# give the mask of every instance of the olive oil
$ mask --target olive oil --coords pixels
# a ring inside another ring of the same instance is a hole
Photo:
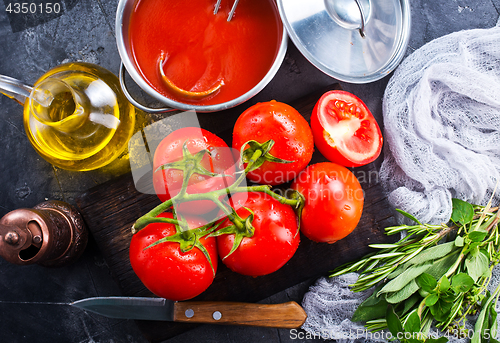
[[[134,108],[127,100],[123,94],[116,76],[103,68],[92,64],[79,62],[61,65],[51,70],[40,78],[35,84],[31,93],[24,105],[24,126],[29,139],[37,152],[45,159],[54,165],[63,169],[74,170],[89,170],[99,168],[109,163],[117,157],[124,151],[133,132],[135,121],[135,113]]]

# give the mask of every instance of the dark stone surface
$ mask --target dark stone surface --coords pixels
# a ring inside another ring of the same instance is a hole
[[[0,342],[18,343],[23,342],[51,343],[56,342],[129,342],[140,343],[145,341],[133,321],[114,320],[88,314],[68,306],[47,303],[65,303],[91,296],[119,295],[119,290],[109,274],[109,269],[91,237],[84,255],[74,264],[68,267],[53,269],[36,266],[17,267],[0,259]],[[63,62],[82,60],[99,64],[115,73],[118,72],[120,61],[114,38],[114,19],[117,1],[85,0],[60,0],[63,13],[54,18],[42,16],[35,17],[5,12],[11,0],[3,0],[0,4],[0,74],[11,76],[31,84],[46,71]],[[26,138],[23,127],[21,106],[4,96],[0,96],[0,217],[14,209],[33,206],[47,199],[74,202],[75,197],[81,192],[127,171],[127,160],[123,157],[109,166],[97,171],[81,173],[70,172],[55,168],[38,156]],[[500,0],[411,0],[412,16],[412,28],[408,54],[433,39],[452,32],[467,29],[493,27],[498,20]],[[203,127],[231,127],[240,112],[254,103],[274,99],[287,102],[331,84],[334,80],[317,70],[290,44],[286,58],[277,75],[261,93],[246,103],[226,112],[210,114],[201,119]],[[168,341],[173,342],[285,342],[308,341],[294,339],[289,330],[231,327],[201,326]],[[379,81],[363,85],[341,83],[342,87],[364,100],[382,125],[381,101],[389,76]],[[314,279],[264,300],[271,303],[293,300],[300,301]],[[37,0],[36,4],[48,2]]]

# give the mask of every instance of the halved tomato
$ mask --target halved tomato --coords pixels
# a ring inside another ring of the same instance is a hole
[[[327,92],[319,99],[314,108],[311,119],[311,126],[315,144],[319,151],[329,160],[347,167],[358,167],[374,161],[380,154],[383,142],[381,131],[377,122],[365,104],[359,98],[352,94],[344,91],[335,90]]]

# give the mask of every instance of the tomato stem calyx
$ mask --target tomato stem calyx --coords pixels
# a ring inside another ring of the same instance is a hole
[[[278,163],[292,163],[295,161],[290,161],[278,158],[274,156],[269,152],[275,143],[272,139],[262,143],[252,140],[248,141],[247,143],[243,144],[240,153],[242,163],[248,163],[247,167],[245,170],[247,173],[257,169],[266,161]],[[261,151],[261,156],[254,161],[250,168],[248,168],[256,151]]]
[[[174,224],[177,231],[174,235],[165,237],[146,247],[146,249],[165,242],[178,242],[182,252],[187,252],[196,247],[202,251],[209,261],[214,271],[210,257],[199,239],[205,236],[214,237],[226,234],[235,234],[234,243],[230,252],[223,259],[232,254],[240,245],[244,237],[253,237],[255,230],[253,226],[254,214],[249,208],[244,207],[250,214],[244,219],[236,212],[235,205],[231,206],[221,199],[235,193],[254,192],[262,192],[272,197],[283,204],[290,205],[298,215],[300,225],[300,215],[305,202],[303,196],[295,191],[288,191],[285,197],[274,192],[269,185],[249,186],[240,186],[249,172],[258,168],[266,161],[281,163],[290,163],[294,161],[288,161],[274,157],[269,152],[275,143],[272,139],[261,144],[255,141],[249,141],[242,147],[250,146],[246,149],[242,148],[240,152],[240,164],[246,164],[245,168],[235,181],[226,188],[203,193],[190,194],[186,192],[190,178],[196,174],[212,177],[232,177],[232,176],[210,172],[201,165],[202,160],[206,154],[210,154],[209,150],[202,150],[194,154],[188,150],[187,141],[183,144],[183,155],[181,160],[162,165],[156,170],[165,169],[175,169],[183,171],[183,180],[182,187],[179,193],[159,205],[138,219],[131,228],[133,234],[150,224],[160,222]],[[186,221],[180,216],[175,215],[175,205],[186,202],[199,200],[208,200],[214,202],[233,224],[224,228],[217,230],[222,221],[209,223],[201,228],[188,230]],[[156,217],[167,210],[174,212],[174,218]]]
[[[232,248],[228,254],[222,258],[224,260],[234,252],[238,248],[242,241],[244,237],[251,237],[255,234],[255,229],[252,224],[254,217],[254,212],[250,209],[246,207],[242,207],[250,213],[244,220],[232,207],[233,217],[236,221],[231,220],[234,224],[220,229],[211,233],[208,237],[215,237],[220,236],[226,234],[234,234],[235,236]],[[242,223],[245,225],[236,225],[236,223]]]
[[[218,224],[210,223],[198,228],[192,229],[185,229],[187,226],[185,219],[177,219],[177,223],[175,224],[177,232],[173,235],[165,237],[147,246],[144,250],[151,248],[159,244],[167,242],[174,242],[179,244],[181,253],[187,253],[196,247],[202,252],[209,262],[214,276],[215,276],[215,270],[210,256],[206,248],[200,241],[201,238],[210,234],[218,228]]]
[[[183,145],[183,156],[181,160],[164,164],[158,167],[156,171],[163,169],[175,169],[183,171],[189,170],[189,173],[185,173],[188,180],[194,173],[198,174],[213,177],[217,176],[218,174],[209,171],[200,164],[205,154],[211,155],[210,151],[205,149],[198,152],[193,155],[187,148],[187,140]]]

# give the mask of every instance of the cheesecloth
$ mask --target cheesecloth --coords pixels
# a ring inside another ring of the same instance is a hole
[[[456,32],[431,41],[407,57],[397,69],[387,85],[383,101],[383,118],[385,129],[384,159],[380,172],[380,178],[391,205],[414,215],[423,222],[438,224],[449,220],[452,209],[452,196],[477,204],[485,204],[491,196],[500,174],[500,26],[495,27],[490,29],[478,29]],[[354,283],[357,278],[355,273],[331,279],[322,278],[306,293],[302,304],[309,316],[302,328],[315,338],[335,339],[339,342],[385,342],[387,337],[374,336],[365,331],[360,323],[353,323],[349,320],[357,306],[372,292],[352,293],[347,285]],[[496,272],[492,287],[498,283],[498,272]],[[450,341],[465,342],[452,336]]]
[[[387,86],[383,101],[383,110],[386,146],[380,176],[383,187],[388,191],[388,200],[395,207],[415,215],[420,221],[435,224],[449,221],[452,209],[451,197],[455,197],[477,204],[486,204],[499,178],[500,164],[500,27],[457,32],[437,39],[425,45],[408,57],[397,70]]]

